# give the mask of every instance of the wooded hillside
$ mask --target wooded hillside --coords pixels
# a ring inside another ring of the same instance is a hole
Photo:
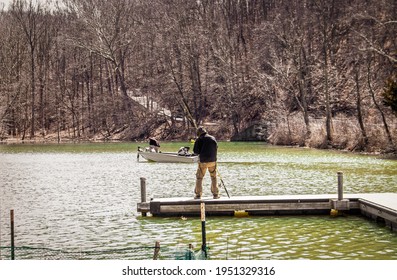
[[[13,4],[2,9],[0,17],[0,138],[5,139],[37,140],[48,139],[55,141],[106,139],[139,140],[155,135],[163,140],[176,139],[184,140],[194,136],[194,127],[202,123],[219,139],[228,140],[254,123],[264,123],[268,128],[267,141],[276,144],[372,151],[393,151],[397,142],[397,119],[390,102],[385,101],[385,92],[389,93],[388,98],[397,95],[390,85],[396,80],[397,50],[397,2],[393,0],[191,0],[64,0],[59,7],[54,3],[44,4],[29,0],[14,0]]]

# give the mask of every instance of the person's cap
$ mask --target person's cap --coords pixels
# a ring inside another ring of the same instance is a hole
[[[197,136],[202,136],[200,135],[204,134],[208,132],[205,130],[206,129],[200,126],[199,128],[198,126],[197,132]]]

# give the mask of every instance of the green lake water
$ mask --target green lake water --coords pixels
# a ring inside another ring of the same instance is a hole
[[[140,177],[146,178],[148,197],[193,197],[194,192],[196,164],[178,164],[150,163],[136,157],[138,143],[102,143],[100,144],[0,145],[0,247],[10,246],[9,210],[14,208],[16,245],[70,251],[92,251],[153,246],[157,240],[166,251],[172,252],[182,250],[190,243],[199,249],[201,241],[201,224],[199,218],[169,218],[141,217],[135,206],[140,200]],[[206,223],[210,259],[279,259],[284,260],[307,259],[397,259],[397,233],[360,216],[351,215],[336,217],[326,216],[260,216],[239,218],[235,217],[208,217]],[[218,168],[230,196],[255,195],[323,194],[337,193],[337,172],[341,170],[344,174],[344,189],[346,193],[397,192],[397,161],[384,159],[374,156],[311,149],[279,147],[258,143],[241,143],[219,142]],[[161,143],[161,151],[176,151],[182,146],[192,146],[192,143]],[[207,173],[204,183],[204,196],[210,196],[210,180]],[[125,251],[109,258],[130,259],[129,251]],[[4,248],[0,259],[9,258]],[[107,258],[99,255],[92,258]],[[150,254],[141,259],[151,258]]]

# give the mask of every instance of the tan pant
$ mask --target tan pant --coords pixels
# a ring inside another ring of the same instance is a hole
[[[199,161],[198,165],[198,168],[196,174],[196,182],[195,193],[197,197],[201,197],[202,193],[202,185],[203,179],[207,169],[208,169],[209,172],[211,177],[211,191],[214,196],[218,196],[219,192],[219,191],[217,183],[216,162],[201,163]]]

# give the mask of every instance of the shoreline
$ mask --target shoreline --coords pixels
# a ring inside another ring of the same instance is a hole
[[[23,140],[15,138],[9,138],[5,140],[3,139],[0,140],[0,145],[40,145],[47,144],[54,145],[71,144],[110,143],[147,143],[147,140],[136,140],[114,139],[65,139],[59,142],[53,138],[41,139],[43,138],[35,139],[27,139]],[[378,156],[384,159],[393,160],[397,160],[397,152],[386,152],[378,151],[374,152],[358,151],[352,151],[345,149],[339,149],[334,147],[324,148],[319,148],[306,146],[292,145],[279,145],[264,141],[239,141],[223,140],[218,140],[218,142],[226,141],[224,142],[258,142],[269,145],[277,147],[299,148],[306,149],[322,150],[335,151],[339,152],[359,155]],[[162,141],[164,142],[185,142],[191,140],[174,139],[172,140]]]

